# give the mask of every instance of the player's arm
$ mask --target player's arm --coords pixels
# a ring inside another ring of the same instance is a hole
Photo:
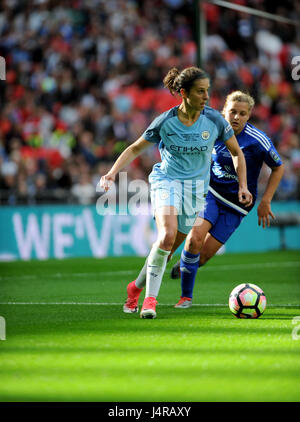
[[[252,203],[252,194],[249,192],[247,184],[247,176],[246,163],[244,155],[242,151],[239,146],[238,141],[234,135],[228,139],[225,143],[231,155],[236,173],[237,173],[239,182],[239,191],[238,193],[239,201],[246,206],[250,206]]]
[[[258,220],[258,225],[263,227],[270,226],[270,215],[274,220],[275,217],[271,209],[271,202],[278,186],[280,182],[284,172],[284,165],[282,164],[279,166],[270,168],[272,171],[268,180],[268,182],[260,203],[257,210]]]
[[[124,150],[118,158],[110,170],[107,174],[102,176],[100,180],[100,187],[108,191],[110,183],[115,181],[115,177],[120,171],[131,163],[136,157],[142,153],[142,151],[149,147],[152,143],[146,140],[142,136],[140,138]]]

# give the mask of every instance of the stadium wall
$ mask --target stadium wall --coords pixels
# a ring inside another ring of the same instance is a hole
[[[81,257],[128,256],[133,255],[146,256],[156,236],[155,224],[151,214],[150,209],[142,215],[98,215],[95,206],[63,205],[57,206],[1,207],[0,212],[0,261],[58,258]],[[245,218],[240,227],[226,245],[226,252],[251,252],[275,250],[281,247],[279,229],[274,227],[263,230],[257,223],[256,208]],[[285,236],[287,249],[300,249],[300,226],[285,228]],[[273,202],[272,207],[273,212],[278,215],[287,212],[300,213],[300,202]]]

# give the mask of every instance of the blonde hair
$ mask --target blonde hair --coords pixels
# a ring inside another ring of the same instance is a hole
[[[230,102],[244,102],[248,104],[249,110],[249,112],[250,114],[255,104],[255,101],[251,95],[247,93],[240,91],[233,91],[233,92],[229,94],[226,98],[226,100],[223,108],[223,112],[224,114],[225,110]]]

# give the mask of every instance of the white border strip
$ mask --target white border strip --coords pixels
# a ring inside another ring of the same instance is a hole
[[[224,198],[218,193],[210,186],[209,187],[209,191],[220,200],[241,213],[245,215],[248,215],[248,212],[243,209],[237,205],[229,201]]]

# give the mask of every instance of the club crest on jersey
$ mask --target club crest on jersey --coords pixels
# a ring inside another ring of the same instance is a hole
[[[208,131],[203,131],[201,135],[202,137],[202,139],[207,140],[208,140],[210,136],[210,132]]]

